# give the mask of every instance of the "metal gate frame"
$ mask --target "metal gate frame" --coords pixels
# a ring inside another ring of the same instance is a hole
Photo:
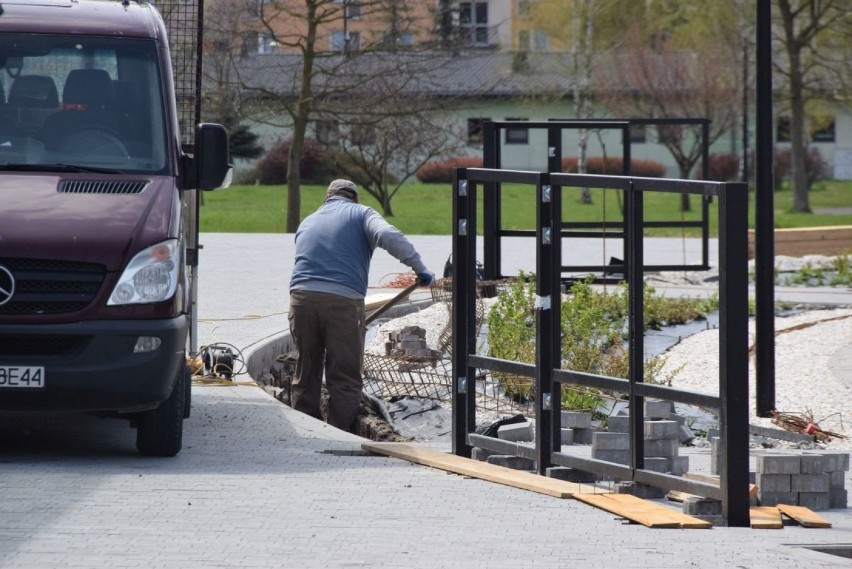
[[[469,457],[473,446],[537,460],[537,472],[544,475],[548,466],[559,465],[720,499],[729,526],[749,526],[748,463],[748,347],[747,188],[746,184],[663,179],[464,168],[454,171],[453,192],[453,390],[453,453]],[[720,344],[719,397],[643,382],[644,357],[643,318],[643,193],[659,191],[717,197],[719,201]],[[561,233],[562,192],[583,187],[613,189],[625,192],[627,257],[629,378],[623,379],[561,369],[560,331],[561,327],[561,239],[554,238]],[[478,183],[485,197],[503,182],[530,185],[536,198],[536,362],[531,364],[477,355],[475,331],[476,258]],[[720,487],[644,469],[643,404],[645,396],[718,409],[720,421]],[[561,454],[560,404],[562,383],[595,387],[628,393],[630,414],[630,460],[628,465]],[[475,384],[479,370],[500,371],[534,378],[536,392],[535,447],[527,447],[475,434]]]
[[[500,169],[502,160],[499,139],[501,131],[510,128],[546,129],[548,137],[547,148],[547,171],[561,173],[562,147],[562,130],[609,129],[622,131],[622,145],[623,175],[630,176],[631,155],[630,126],[635,125],[697,125],[701,127],[702,150],[701,167],[702,177],[706,178],[709,166],[709,118],[623,118],[619,119],[551,119],[547,121],[490,121],[483,124],[483,163],[485,168]],[[483,245],[483,266],[485,278],[491,280],[503,278],[501,259],[501,237],[533,237],[536,232],[529,230],[502,230],[501,225],[501,210],[500,187],[499,182],[488,182],[489,190],[485,195],[483,206],[483,230],[485,237]],[[702,196],[701,219],[697,221],[662,220],[641,222],[645,228],[699,228],[701,232],[701,263],[692,265],[645,265],[646,270],[664,271],[709,270],[709,210],[710,196]],[[562,222],[560,230],[562,237],[587,238],[625,238],[626,225],[626,221],[605,223],[597,222]],[[605,274],[613,267],[598,265],[570,265],[561,267],[561,272],[599,272]],[[626,267],[629,248],[625,239],[623,256]]]

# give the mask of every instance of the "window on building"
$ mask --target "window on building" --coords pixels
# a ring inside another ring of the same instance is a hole
[[[315,131],[315,138],[320,143],[327,146],[337,146],[339,139],[339,125],[337,121],[327,120],[317,120],[314,125]]]
[[[517,46],[519,50],[528,50],[530,46],[531,41],[530,37],[531,37],[530,31],[526,30],[520,30],[518,33],[518,46]]]
[[[517,13],[519,18],[529,18],[531,15],[531,4],[530,0],[517,0]]]
[[[541,30],[533,30],[532,37],[532,49],[535,51],[547,51],[549,48],[549,35],[545,32]]]
[[[489,45],[488,36],[488,2],[460,2],[459,20],[460,36],[463,42],[470,46],[485,47]]]
[[[256,51],[259,40],[259,34],[254,31],[246,31],[242,37],[243,39],[240,52],[242,56],[246,56],[254,54]]]
[[[347,19],[354,20],[360,20],[362,16],[361,15],[362,9],[361,2],[355,1],[350,1],[345,4],[346,13],[345,14]]]
[[[776,121],[776,142],[790,142],[791,138],[790,127],[790,118],[787,116],[779,116]]]
[[[836,141],[835,126],[835,119],[831,116],[820,116],[812,119],[811,128],[811,137],[813,142],[824,143],[832,143]]]
[[[647,132],[646,125],[642,124],[631,124],[629,128],[629,135],[631,143],[646,143]]]
[[[480,145],[483,143],[484,123],[491,121],[491,118],[469,118],[467,121],[468,143],[472,145]]]
[[[257,34],[257,53],[262,54],[272,54],[277,52],[277,43],[271,35],[265,33]]]
[[[331,51],[357,51],[360,47],[360,33],[349,31],[348,34],[348,46],[347,43],[346,36],[343,31],[332,32],[331,39]]]
[[[505,128],[505,144],[528,144],[529,140],[529,131],[527,127],[523,126],[511,126]],[[527,118],[507,118],[506,121],[527,121]]]
[[[262,16],[263,0],[246,0],[246,15],[248,19],[258,19]]]

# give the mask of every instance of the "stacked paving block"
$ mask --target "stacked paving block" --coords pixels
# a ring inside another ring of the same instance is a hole
[[[442,352],[428,348],[426,340],[426,330],[418,326],[408,326],[402,329],[388,332],[388,339],[385,343],[385,355],[400,359],[398,366],[399,371],[413,371],[421,368],[428,364],[434,367],[443,356]]]
[[[799,454],[770,454],[757,456],[756,469],[756,483],[758,487],[758,500],[761,505],[768,506],[783,504],[804,506],[812,510],[822,510],[847,507],[847,491],[845,487],[845,474],[849,469],[849,454],[810,451]]]
[[[592,415],[588,412],[566,411],[561,411],[560,422],[562,434],[562,444],[592,444],[592,436],[595,431],[592,424]]]
[[[678,453],[682,435],[681,423],[674,414],[670,402],[647,399],[645,403],[644,441],[645,453],[645,469],[657,472],[681,475],[688,470],[688,457],[681,457]],[[629,464],[630,443],[629,436],[630,416],[625,414],[609,416],[607,431],[594,433],[592,448],[592,458],[623,464]]]

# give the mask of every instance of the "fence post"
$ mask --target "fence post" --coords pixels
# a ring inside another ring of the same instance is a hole
[[[483,203],[483,264],[484,278],[490,280],[497,279],[502,275],[501,256],[501,212],[500,184],[496,182],[484,182]],[[484,168],[496,169],[500,167],[501,156],[499,135],[500,131],[494,122],[489,121],[483,124],[483,162]]]
[[[469,355],[475,351],[475,262],[476,224],[475,205],[476,191],[475,186],[467,180],[467,169],[457,167],[454,171],[453,192],[453,236],[452,249],[453,261],[452,294],[453,309],[452,314],[452,347],[453,399],[452,412],[453,434],[452,452],[458,456],[471,457],[471,448],[467,440],[468,432],[472,431],[475,424],[475,375],[469,364]]]
[[[535,299],[536,317],[536,369],[535,376],[537,473],[544,474],[550,465],[553,442],[553,418],[560,405],[555,399],[552,387],[553,352],[555,343],[559,339],[553,337],[553,322],[552,297],[554,292],[552,288],[553,270],[552,245],[554,240],[560,239],[559,232],[553,230],[552,215],[552,191],[549,174],[540,174],[536,190],[537,197],[536,222],[536,295]]]
[[[719,304],[720,321],[719,342],[720,358],[719,363],[720,431],[721,442],[720,471],[723,515],[731,527],[746,527],[750,526],[748,487],[749,483],[748,418],[749,397],[748,356],[747,219],[747,184],[731,183],[725,185],[719,197]]]
[[[626,230],[627,254],[626,265],[628,289],[628,324],[629,370],[630,392],[629,396],[631,469],[644,469],[644,398],[635,394],[636,385],[644,380],[644,275],[643,222],[644,212],[642,191],[635,188],[631,178],[625,200],[627,225]]]

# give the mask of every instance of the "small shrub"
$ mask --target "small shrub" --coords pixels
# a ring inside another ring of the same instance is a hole
[[[329,175],[333,170],[328,154],[324,147],[313,139],[305,139],[300,160],[301,181],[311,183],[326,183]],[[288,163],[288,154],[291,141],[287,139],[280,139],[272,147],[258,162],[256,166],[257,180],[262,184],[268,185],[285,183]]]
[[[739,172],[740,162],[739,155],[732,153],[718,153],[709,155],[708,168],[708,179],[714,181],[725,182],[736,179]]]
[[[480,157],[453,157],[445,160],[441,160],[431,161],[418,168],[415,175],[420,182],[425,183],[452,183],[453,179],[453,172],[454,168],[479,168],[483,167],[483,159]]]
[[[805,165],[808,187],[817,181],[823,180],[829,178],[830,174],[829,167],[818,148],[814,146],[809,146],[806,151],[805,158]],[[774,189],[777,191],[781,189],[784,181],[790,178],[792,170],[792,152],[790,148],[776,148],[774,153],[773,176]]]
[[[590,157],[586,159],[586,173],[593,174],[621,175],[623,172],[623,159],[620,157],[607,157],[605,161],[603,157]],[[631,175],[641,177],[664,177],[666,170],[665,164],[650,160],[634,159],[631,162]],[[563,172],[570,173],[576,173],[578,170],[578,159],[575,157],[564,157],[561,162]]]

